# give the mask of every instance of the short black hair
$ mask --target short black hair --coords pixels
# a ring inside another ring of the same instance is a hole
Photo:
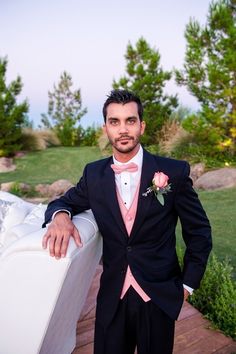
[[[104,122],[106,122],[107,108],[109,104],[114,103],[123,104],[123,105],[130,102],[136,102],[138,107],[138,112],[140,121],[142,121],[143,117],[143,107],[140,99],[139,96],[132,92],[128,90],[127,90],[116,89],[111,91],[109,95],[108,95],[103,107],[103,112]]]

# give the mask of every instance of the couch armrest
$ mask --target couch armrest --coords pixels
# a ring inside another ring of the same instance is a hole
[[[1,254],[1,258],[7,257],[14,253],[31,251],[29,252],[41,252],[48,253],[48,250],[44,250],[42,247],[42,238],[46,231],[46,228],[41,228],[38,230],[27,234],[27,235],[20,238],[7,247]],[[91,238],[95,236],[98,231],[97,225],[92,212],[89,210],[75,216],[74,216],[72,220],[75,225],[79,231],[83,245],[83,247],[89,242]],[[79,251],[72,237],[69,244],[66,256],[65,258],[71,258],[75,253]]]
[[[0,282],[1,286],[0,299],[0,329],[0,353],[9,354],[15,353],[22,354],[58,354],[71,353],[75,345],[76,337],[76,324],[84,303],[97,266],[101,257],[102,243],[92,212],[87,211],[74,217],[73,221],[79,229],[84,247],[78,248],[72,238],[69,243],[68,251],[65,258],[58,260],[49,256],[49,251],[42,248],[42,238],[46,229],[40,229],[19,239],[9,246],[0,256]]]

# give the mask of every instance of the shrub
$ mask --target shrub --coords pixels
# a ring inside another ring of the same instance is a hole
[[[34,187],[23,183],[15,182],[14,183],[10,189],[10,193],[22,198],[22,197],[26,197],[31,198],[29,197],[34,197],[38,196],[38,193],[36,192]]]
[[[83,128],[80,124],[79,127],[77,128],[78,140],[78,146],[97,146],[99,138],[102,133],[102,129],[99,127],[95,127],[94,123],[92,126],[88,126],[87,128]]]
[[[219,261],[213,253],[209,260],[207,268],[199,289],[194,291],[193,295],[189,298],[189,302],[208,318],[218,329],[222,330],[225,334],[230,336],[234,339],[236,339],[236,285],[232,277],[232,268],[227,260],[223,261]],[[183,250],[180,248],[176,248],[181,266],[183,263]]]
[[[232,165],[236,164],[236,157],[229,154],[220,152],[219,154],[210,154],[209,151],[210,147],[198,141],[197,137],[193,134],[188,133],[187,135],[184,135],[173,144],[173,148],[170,155],[174,158],[186,160],[193,164],[193,163],[204,162],[208,168],[213,168],[220,167],[226,165]]]
[[[22,138],[22,150],[31,151],[45,150],[47,147],[56,146],[60,145],[59,139],[57,137],[54,131],[52,130],[33,130],[29,128],[25,128],[23,131]]]
[[[53,147],[61,145],[60,144],[60,142],[55,132],[51,129],[46,129],[44,130],[38,130],[37,133],[40,138],[44,141],[47,148],[49,147]]]
[[[161,131],[158,134],[158,141],[160,148],[160,150],[163,155],[167,155],[170,156],[175,148],[175,146],[179,144],[179,143],[189,135],[183,128],[180,121],[176,119],[171,119],[171,118],[166,121],[162,127]]]
[[[200,289],[196,290],[190,299],[190,302],[205,315],[208,319],[212,321],[215,326],[220,329],[226,334],[236,339],[236,285],[232,278],[232,268],[227,260],[220,262],[215,255],[212,255],[209,262],[205,275],[202,281]]]

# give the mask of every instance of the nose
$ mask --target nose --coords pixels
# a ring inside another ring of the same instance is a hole
[[[120,134],[124,134],[128,132],[128,129],[126,124],[125,123],[125,122],[121,124],[120,127],[119,132]]]

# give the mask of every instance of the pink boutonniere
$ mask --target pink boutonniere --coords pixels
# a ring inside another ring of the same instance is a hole
[[[171,191],[171,184],[168,184],[169,177],[162,172],[156,172],[152,180],[152,185],[146,189],[148,190],[142,195],[146,197],[149,193],[153,192],[158,200],[163,207],[164,205],[164,197],[163,195],[169,193],[167,192]]]

